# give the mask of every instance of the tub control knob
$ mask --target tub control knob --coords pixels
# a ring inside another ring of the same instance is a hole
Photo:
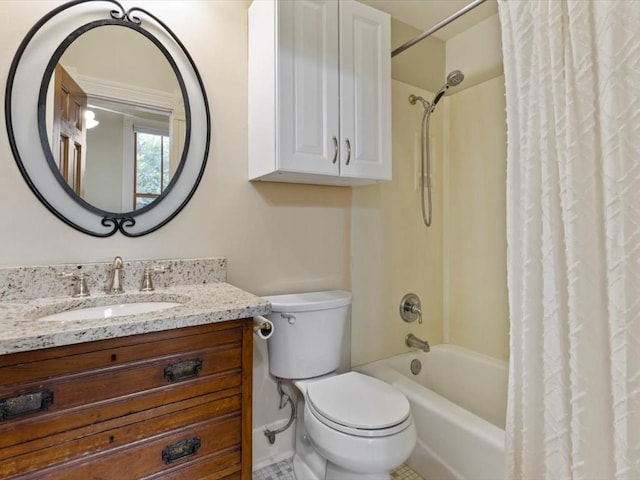
[[[420,324],[422,323],[422,315],[421,302],[419,298],[416,294],[412,293],[408,293],[401,300],[399,309],[401,318],[406,322],[410,323],[413,322],[417,319]]]

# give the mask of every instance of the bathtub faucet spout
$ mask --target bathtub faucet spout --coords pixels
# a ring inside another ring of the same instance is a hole
[[[428,342],[422,340],[410,333],[405,338],[405,344],[409,347],[416,348],[420,349],[425,352],[430,352],[430,347]]]

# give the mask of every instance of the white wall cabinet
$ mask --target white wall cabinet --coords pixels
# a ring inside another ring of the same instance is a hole
[[[387,14],[352,0],[255,0],[249,10],[249,180],[338,185],[360,185],[391,179],[391,95],[390,19]]]

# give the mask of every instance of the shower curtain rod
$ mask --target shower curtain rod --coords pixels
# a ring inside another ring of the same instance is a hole
[[[468,12],[486,1],[487,0],[476,0],[451,15],[416,37],[408,41],[399,47],[392,51],[391,56],[392,58],[441,29]]]

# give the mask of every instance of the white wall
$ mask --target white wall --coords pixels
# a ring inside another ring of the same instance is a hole
[[[204,177],[191,202],[174,220],[157,232],[140,238],[130,239],[119,235],[106,239],[91,238],[67,227],[43,207],[23,181],[11,153],[4,125],[0,129],[0,217],[7,228],[0,229],[0,266],[34,265],[63,262],[87,262],[108,260],[117,254],[129,259],[223,256],[228,258],[228,278],[230,282],[258,294],[282,293],[292,290],[311,290],[325,288],[349,288],[350,189],[319,186],[251,183],[247,181],[247,70],[246,19],[248,2],[235,0],[209,2],[183,1],[178,9],[172,2],[159,1],[135,2],[166,20],[191,53],[203,78],[212,113],[212,138],[210,154]],[[6,0],[2,3],[3,17],[0,33],[0,76],[6,79],[11,61],[20,41],[32,25],[51,8],[63,2]]]
[[[180,89],[176,76],[166,58],[153,42],[137,32],[125,27],[110,25],[90,30],[79,37],[66,49],[60,61],[65,67],[72,66],[78,74],[110,81],[132,86],[139,86],[172,94]]]
[[[181,258],[224,256],[228,259],[228,282],[258,295],[326,289],[350,289],[350,212],[351,192],[349,188],[280,184],[255,184],[247,181],[247,0],[189,1],[174,2],[158,0],[125,2],[125,6],[140,6],[153,12],[171,27],[190,52],[203,78],[211,109],[212,121],[212,143],[207,167],[199,188],[186,208],[170,223],[158,231],[144,237],[132,239],[119,235],[106,239],[98,239],[81,234],[62,223],[37,200],[22,178],[11,154],[3,116],[0,129],[0,215],[3,226],[0,231],[0,266],[39,265],[66,262],[73,263],[107,261],[120,254],[125,259]],[[47,11],[63,2],[3,0],[0,23],[0,77],[6,80],[12,58],[25,34]],[[267,377],[263,344],[256,347],[255,370],[255,424],[272,424],[288,414],[276,409],[277,394],[273,382]]]
[[[123,115],[117,113],[97,110],[96,119],[101,123],[96,128],[88,129],[86,133],[87,144],[86,155],[86,169],[84,177],[84,193],[83,198],[89,203],[104,210],[114,212],[131,211],[123,209],[123,171],[124,119]],[[133,202],[133,198],[130,199],[129,208]]]

